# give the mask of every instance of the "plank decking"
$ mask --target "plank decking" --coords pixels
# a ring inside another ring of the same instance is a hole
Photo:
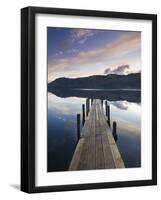
[[[107,122],[107,118],[104,114],[103,108],[100,100],[94,100],[87,118],[85,122],[83,129],[82,127],[81,137],[79,140],[77,145],[72,159],[68,170],[79,170],[100,169],[123,168],[125,167],[116,143],[113,137],[112,132]]]

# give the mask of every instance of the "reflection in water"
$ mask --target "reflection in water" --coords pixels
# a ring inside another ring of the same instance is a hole
[[[77,143],[76,120],[76,114],[81,112],[81,108],[83,103],[85,103],[85,98],[74,97],[62,98],[55,95],[51,93],[48,93],[48,171],[63,171],[67,170],[73,154]],[[117,124],[117,132],[118,138],[117,143],[121,154],[125,163],[125,167],[140,167],[141,165],[141,110],[141,106],[140,101],[133,101],[130,97],[130,101],[124,100],[116,100],[114,99],[109,101],[110,105],[111,115],[111,122],[116,120]]]
[[[141,114],[141,108],[140,104],[134,103],[130,103],[126,101],[122,101],[122,102],[110,102],[111,104],[111,117],[112,121],[117,121],[117,130],[118,138],[117,143],[126,167],[140,167],[141,163],[141,118],[140,120]],[[122,106],[120,106],[121,104],[122,103]]]
[[[104,89],[98,90],[80,89],[61,89],[48,88],[49,92],[53,93],[54,94],[59,97],[65,98],[66,97],[76,97],[85,98],[102,99],[107,99],[110,101],[117,101],[126,100],[130,102],[140,102],[141,100],[141,91],[139,90],[122,90],[114,89],[116,90]]]
[[[123,110],[127,110],[128,109],[128,105],[127,101],[115,101],[117,102],[112,102],[110,103],[119,109]]]

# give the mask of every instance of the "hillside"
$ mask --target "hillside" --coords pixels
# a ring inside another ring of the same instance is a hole
[[[96,75],[87,77],[75,78],[59,78],[53,81],[48,84],[48,90],[51,91],[57,89],[101,89],[140,89],[141,87],[141,73],[134,73],[136,74],[122,75],[111,74],[109,75]]]

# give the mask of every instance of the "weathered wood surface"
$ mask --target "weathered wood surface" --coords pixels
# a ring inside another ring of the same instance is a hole
[[[81,137],[77,145],[72,159],[69,168],[69,170],[79,170],[100,169],[123,168],[125,167],[116,143],[113,137],[112,132],[107,122],[107,119],[104,113],[103,108],[101,105],[101,101],[99,100],[93,100],[93,103],[91,107],[90,111],[86,120],[83,129],[82,127]]]

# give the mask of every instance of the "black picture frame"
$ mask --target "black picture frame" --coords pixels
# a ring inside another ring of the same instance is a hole
[[[93,10],[86,10],[64,9],[56,8],[34,7],[27,7],[21,9],[21,190],[28,193],[49,192],[75,190],[95,189],[138,186],[157,185],[157,15],[151,14],[128,13],[118,12],[97,11]],[[127,181],[119,182],[96,183],[86,184],[67,185],[51,186],[46,186],[36,187],[35,184],[35,91],[36,93],[35,84],[35,37],[36,39],[35,30],[35,15],[39,13],[42,14],[54,14],[67,15],[82,16],[101,17],[116,18],[129,19],[148,20],[152,20],[152,180]]]

